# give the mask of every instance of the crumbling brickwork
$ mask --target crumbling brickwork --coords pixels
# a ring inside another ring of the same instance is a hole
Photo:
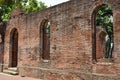
[[[3,56],[4,52],[4,43],[5,33],[6,27],[6,23],[0,23],[0,71],[4,70],[2,69],[3,65],[2,62],[3,64],[3,60],[4,54]]]
[[[5,32],[4,51],[4,58],[3,69],[5,69],[9,67],[11,63],[10,62],[11,55],[10,50],[11,50],[10,41],[11,32],[13,29],[17,29],[18,33],[18,63],[17,68],[18,66],[19,75],[24,76],[26,76],[38,78],[45,80],[119,80],[120,78],[120,52],[120,39],[119,35],[120,31],[119,29],[120,21],[120,0],[73,0],[66,2],[46,9],[41,11],[34,12],[30,14],[24,14],[22,11],[18,10],[20,12],[13,11],[13,13],[10,20],[7,24],[7,27]],[[93,55],[95,54],[94,49],[95,44],[94,43],[94,33],[95,35],[94,28],[94,14],[99,7],[104,4],[106,4],[112,7],[113,13],[114,25],[114,52],[115,56],[114,62],[110,63],[109,62],[103,63],[101,62],[93,63],[92,58],[93,60]],[[43,20],[49,20],[51,24],[50,25],[50,59],[46,61],[42,59],[42,45],[41,36],[42,32],[41,31],[42,25],[41,25]]]

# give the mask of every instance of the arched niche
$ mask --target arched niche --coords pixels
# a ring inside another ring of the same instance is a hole
[[[109,48],[105,46],[106,44],[105,39],[106,35],[110,35],[108,31],[105,27],[105,25],[97,25],[97,21],[96,20],[97,14],[100,9],[105,6],[109,6],[110,8],[110,6],[106,4],[102,4],[102,5],[97,6],[94,10],[92,14],[92,58],[93,62],[95,62],[100,61],[98,59],[102,58],[106,58],[105,54],[106,56],[106,52],[105,48]],[[104,29],[105,30],[100,32],[99,30],[98,32],[98,30],[99,27]],[[112,25],[112,29],[111,29],[113,33],[113,23]],[[114,43],[114,41],[110,41],[113,43]],[[113,51],[113,48],[110,50]],[[112,14],[113,16],[113,12],[111,12]],[[112,36],[112,38],[115,38],[113,36]],[[99,32],[99,34],[97,33]],[[109,38],[111,39],[111,37]],[[115,39],[112,39],[113,40]],[[111,43],[110,44],[111,46]]]
[[[40,27],[41,27],[40,30],[40,36],[41,34],[40,38],[41,42],[40,40],[41,46],[42,58],[45,62],[45,59],[47,62],[50,58],[50,24],[51,24],[49,20],[45,19],[46,20],[43,20]]]
[[[9,57],[10,61],[9,67],[17,67],[18,63],[18,30],[15,28],[11,30],[10,37],[10,51],[9,49],[10,52],[9,54],[10,56],[9,55],[10,59]]]

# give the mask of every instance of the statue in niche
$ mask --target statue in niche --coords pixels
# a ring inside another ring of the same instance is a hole
[[[112,54],[113,50],[113,46],[114,48],[113,44],[114,45],[112,41],[113,40],[111,40],[109,35],[106,35],[106,39],[105,37],[106,41],[106,49],[105,58],[113,58]]]
[[[112,41],[111,44],[110,53],[109,57],[112,58],[114,57],[112,55],[113,51],[114,45]]]

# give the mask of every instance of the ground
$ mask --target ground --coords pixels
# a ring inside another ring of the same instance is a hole
[[[31,77],[27,78],[29,77],[23,77],[16,75],[18,76],[7,75],[9,74],[0,73],[0,80],[41,80],[41,79],[29,78]]]

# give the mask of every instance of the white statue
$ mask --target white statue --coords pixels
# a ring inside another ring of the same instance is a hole
[[[110,35],[106,35],[105,40],[106,38],[106,51],[105,58],[112,58],[113,56],[112,55],[114,44],[111,40],[109,36]]]

